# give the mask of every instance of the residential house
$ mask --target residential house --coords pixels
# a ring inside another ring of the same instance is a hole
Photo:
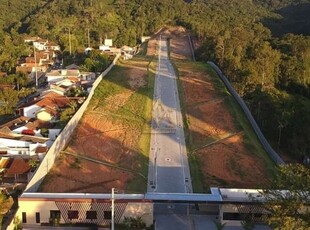
[[[62,96],[64,96],[67,89],[64,88],[60,86],[54,85],[56,84],[52,84],[48,86],[50,87],[42,92],[41,93],[42,97],[43,96],[52,92]]]
[[[54,64],[54,61],[57,56],[54,51],[44,51],[46,50],[42,51],[35,52],[34,56],[25,57],[21,58],[19,62],[19,66],[16,67],[16,71],[18,72],[31,73],[40,71],[42,72],[46,72],[49,67],[50,66]]]
[[[24,40],[25,43],[28,43],[33,42],[42,38],[39,37],[37,36],[35,37],[26,37]]]
[[[80,67],[79,66],[75,64],[73,64],[66,66],[65,69],[74,70],[79,70]]]
[[[110,49],[110,46],[104,45],[100,45],[99,48],[99,50],[104,51],[110,51],[111,47]]]
[[[13,132],[7,127],[4,127],[0,128],[0,150],[2,154],[9,155],[25,155],[29,156],[38,155],[36,152],[38,147],[46,146],[46,144],[48,140],[48,138],[25,134],[20,134]]]
[[[53,42],[49,42],[47,46],[47,50],[49,50],[52,51],[50,50],[55,51],[60,51],[60,46]]]
[[[19,106],[16,110],[17,114],[21,116],[25,116],[31,118],[42,119],[43,117],[43,121],[51,121],[49,122],[55,121],[58,116],[60,111],[65,108],[69,104],[70,100],[69,98],[60,95],[54,92],[49,92],[49,93],[28,103],[23,104]],[[49,116],[45,116],[48,112]]]
[[[51,70],[50,72],[46,73],[46,79],[48,83],[49,84],[53,84],[58,82],[64,79],[71,77],[79,78],[80,76],[80,71],[77,69],[62,69],[60,70]]]
[[[53,127],[55,126],[55,125],[49,122],[33,118],[25,117],[23,115],[12,120],[1,125],[0,124],[0,129],[6,127],[10,129],[13,133],[22,134],[31,134],[35,136],[48,138],[48,141],[46,142],[46,146],[48,148],[51,146],[56,139],[59,134],[61,130],[61,129]],[[39,149],[36,150],[36,154],[38,154],[43,156],[47,151],[48,150],[43,150],[39,148]],[[0,150],[0,154],[5,154],[8,152],[1,152]],[[41,147],[45,147],[45,146],[41,146]]]
[[[36,49],[41,51],[44,50],[48,50],[48,40],[46,39],[42,39],[40,38],[38,39],[34,41],[33,40],[33,45]]]
[[[105,39],[104,42],[105,47],[106,46],[110,46],[110,48],[113,44],[113,40],[111,39]]]
[[[92,82],[96,80],[96,78],[97,78],[95,73],[91,72],[81,72],[80,78],[82,82],[83,81]]]
[[[2,168],[2,173],[3,179],[1,180],[5,183],[28,183],[28,173],[30,172],[31,168],[31,167],[28,162],[29,158],[25,159],[21,157],[11,157],[6,161],[8,162],[4,168]]]

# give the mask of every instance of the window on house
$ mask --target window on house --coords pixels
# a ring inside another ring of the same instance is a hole
[[[94,220],[92,219],[97,219],[97,212],[95,211],[90,210],[86,212],[86,219],[89,219]]]
[[[36,212],[36,223],[40,223],[40,213],[38,212]]]
[[[27,223],[27,221],[26,212],[22,212],[22,223]]]
[[[68,219],[71,219],[69,220],[74,219],[78,219],[78,214],[80,213],[76,210],[68,210]]]
[[[112,212],[110,211],[104,211],[104,219],[111,219],[112,217]]]

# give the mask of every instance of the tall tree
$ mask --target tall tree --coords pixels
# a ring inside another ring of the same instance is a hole
[[[267,189],[262,192],[262,197],[266,200],[265,207],[271,214],[267,217],[267,222],[276,230],[305,230],[310,228],[310,170],[304,166],[299,164],[289,164],[280,167],[276,176],[273,182],[273,185],[271,189]]]

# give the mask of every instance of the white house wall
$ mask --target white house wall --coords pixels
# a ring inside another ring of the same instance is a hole
[[[47,78],[47,82],[50,83],[55,83],[60,81],[64,79],[66,77],[64,76],[46,76]]]
[[[58,210],[58,208],[55,203],[55,201],[45,201],[41,200],[43,201],[19,201],[19,208],[16,214],[20,221],[22,221],[22,213],[25,212],[26,214],[27,224],[35,224],[39,225],[41,223],[36,223],[36,212],[40,212],[40,222],[43,223],[49,223],[50,214],[50,210]],[[61,219],[61,223],[64,223],[63,219]]]
[[[35,225],[39,225],[42,223],[49,223],[51,210],[56,210],[60,211],[61,215],[60,223],[92,223],[97,224],[102,226],[111,224],[111,219],[106,219],[104,213],[111,211],[111,201],[94,201],[72,200],[74,199],[68,200],[62,199],[51,201],[44,199],[25,200],[21,199],[19,202],[19,208],[16,215],[22,222],[22,213],[25,213],[26,217],[26,223],[21,224]],[[124,201],[120,201],[115,203],[115,223],[122,223],[125,217],[141,217],[148,227],[153,223],[153,203],[143,202],[139,202],[133,203]],[[97,215],[97,219],[91,220],[86,218],[86,211],[96,211]],[[68,211],[78,211],[78,219],[68,219]],[[36,213],[40,213],[40,223],[36,223]]]
[[[34,104],[34,105],[29,106],[24,108],[23,111],[24,109],[23,116],[25,116],[31,118],[36,118],[36,112],[42,108],[39,106]]]
[[[31,143],[26,141],[14,140],[4,138],[0,138],[0,147],[3,148],[7,149],[8,154],[13,155],[20,155],[20,154],[24,155],[28,155],[32,156],[36,154],[35,152],[37,147],[40,146],[46,146],[38,143]]]
[[[17,140],[13,140],[5,138],[0,138],[0,146],[15,147],[27,147],[28,149],[29,145],[29,142]]]

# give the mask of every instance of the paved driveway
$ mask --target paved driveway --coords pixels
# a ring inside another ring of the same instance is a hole
[[[159,60],[155,82],[155,87],[153,99],[152,126],[151,144],[148,179],[148,192],[169,193],[185,193],[192,192],[192,188],[188,163],[184,136],[182,115],[180,111],[180,105],[175,72],[167,56],[167,44],[166,40],[160,40]]]

